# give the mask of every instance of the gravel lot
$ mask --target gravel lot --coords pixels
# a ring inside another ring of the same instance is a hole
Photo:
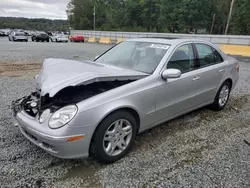
[[[10,104],[12,100],[30,93],[33,89],[34,85],[32,77],[39,71],[41,62],[48,57],[52,57],[85,60],[83,59],[91,59],[107,49],[107,45],[64,43],[15,43],[8,42],[6,38],[0,38],[0,140],[0,187],[84,187],[212,187],[231,187],[246,188],[250,187],[250,146],[244,143],[244,139],[250,140],[250,60],[241,58],[241,74],[240,81],[232,95],[230,102],[224,111],[215,112],[205,108],[196,111],[143,133],[137,137],[135,145],[131,153],[119,162],[109,165],[98,164],[90,159],[70,160],[62,160],[49,155],[31,143],[23,137],[17,127],[13,126],[11,117]]]

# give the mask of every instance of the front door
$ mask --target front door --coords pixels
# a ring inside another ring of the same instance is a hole
[[[180,78],[164,80],[159,77],[158,84],[156,100],[156,111],[155,115],[157,120],[160,122],[186,111],[197,105],[196,100],[194,96],[196,91],[193,88],[194,76],[198,70],[196,70],[196,63],[193,49],[192,44],[185,44],[176,49],[170,60],[167,65],[167,69],[172,68],[181,70],[182,74]]]

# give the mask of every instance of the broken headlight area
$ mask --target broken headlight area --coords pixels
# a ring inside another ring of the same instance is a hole
[[[12,102],[11,106],[14,116],[19,112],[23,110],[28,114],[31,116],[35,117],[39,111],[40,103],[40,96],[39,92],[35,92],[30,95],[31,96],[26,96],[21,98],[17,100]]]
[[[15,116],[19,112],[23,110],[29,115],[33,117],[40,116],[47,110],[49,110],[51,114],[55,113],[56,111],[69,105],[74,105],[82,101],[97,95],[118,87],[125,85],[136,80],[130,80],[120,81],[116,81],[112,81],[96,82],[88,85],[70,86],[65,88],[58,92],[55,96],[51,97],[47,94],[44,96],[40,96],[40,91],[32,93],[30,96],[22,98],[12,102],[12,109]]]

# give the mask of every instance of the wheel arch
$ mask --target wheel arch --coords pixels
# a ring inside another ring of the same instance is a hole
[[[110,111],[103,116],[96,127],[95,128],[95,129],[92,135],[91,136],[90,144],[89,149],[89,155],[91,155],[92,144],[97,130],[100,125],[105,119],[106,118],[112,114],[119,111],[127,111],[132,114],[135,118],[137,125],[137,130],[136,135],[139,132],[141,119],[140,120],[140,116],[137,110],[130,106],[122,106],[124,107],[115,108]]]
[[[98,124],[95,130],[96,132],[96,130],[99,126],[103,120],[112,114],[118,111],[127,111],[132,114],[135,119],[137,124],[137,134],[140,128],[141,119],[139,114],[138,110],[137,110],[134,108],[130,106],[124,106],[122,107],[115,108],[106,113],[100,120],[98,123]]]
[[[233,86],[233,82],[232,78],[228,77],[229,78],[224,79],[224,82],[223,80],[219,86],[218,85],[217,91],[215,97],[216,97],[221,87],[225,82],[229,82],[230,84],[230,88],[231,90]]]
[[[233,80],[231,78],[227,78],[222,84],[226,82],[229,82],[230,84],[230,89],[232,89],[233,84]]]

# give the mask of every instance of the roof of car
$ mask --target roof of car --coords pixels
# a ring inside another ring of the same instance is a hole
[[[174,38],[164,38],[157,37],[153,38],[143,38],[129,39],[126,41],[131,41],[146,42],[160,43],[172,45],[176,45],[184,42],[195,42],[193,41],[201,42],[205,42],[207,41],[203,41],[198,39],[191,39],[193,38],[188,39]]]

